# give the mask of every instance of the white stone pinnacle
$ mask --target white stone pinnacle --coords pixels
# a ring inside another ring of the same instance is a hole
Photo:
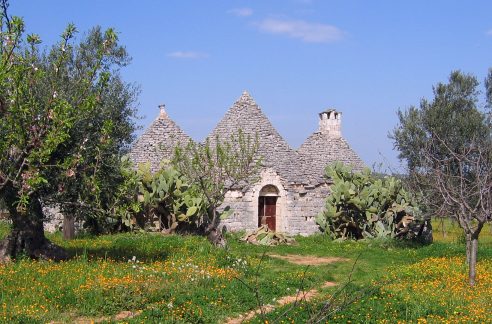
[[[166,112],[165,108],[165,104],[161,104],[157,107],[160,109],[159,117],[157,118],[168,118],[167,112]]]
[[[250,105],[254,105],[256,104],[254,100],[247,90],[244,90],[241,96],[238,101],[240,103],[245,103]]]

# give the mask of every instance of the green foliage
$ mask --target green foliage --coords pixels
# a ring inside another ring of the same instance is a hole
[[[108,208],[92,210],[96,213],[100,213],[97,217],[98,232],[108,232],[125,229],[135,230],[140,229],[170,233],[177,231],[194,231],[200,226],[205,212],[203,200],[197,187],[188,183],[185,177],[178,172],[174,167],[167,165],[155,173],[151,173],[149,164],[140,164],[136,171],[128,156],[122,156],[119,173],[122,178],[107,201]],[[95,227],[92,223],[90,228]]]
[[[141,182],[141,178],[138,173],[134,170],[133,165],[128,156],[124,154],[121,158],[118,164],[119,168],[118,172],[113,174],[119,177],[118,181],[112,184],[112,192],[106,195],[103,208],[96,208],[92,205],[88,205],[86,209],[87,213],[84,217],[85,221],[84,225],[89,232],[93,234],[107,233],[117,231],[123,228],[132,228],[134,216],[142,212],[143,208],[142,204],[137,199],[138,188]],[[101,205],[101,202],[97,202],[96,206]]]
[[[460,71],[455,71],[450,74],[449,83],[438,83],[434,88],[434,97],[432,101],[422,99],[419,107],[411,107],[406,110],[398,110],[399,125],[394,130],[390,136],[394,141],[399,153],[399,158],[406,161],[410,172],[423,166],[422,153],[429,142],[439,140],[440,144],[433,147],[434,154],[438,157],[444,157],[449,155],[448,150],[455,152],[467,147],[473,142],[478,141],[477,144],[487,139],[491,133],[486,121],[486,115],[477,108],[480,93],[478,89],[479,83],[474,76],[461,73]],[[488,87],[491,88],[492,72],[489,76]],[[492,91],[487,90],[487,96],[492,95]]]
[[[433,218],[434,232],[434,242],[442,242],[463,244],[466,243],[466,238],[463,230],[458,222],[453,218],[445,217]],[[481,234],[480,244],[490,244],[492,241],[492,223],[489,222],[488,224],[485,224]]]
[[[186,178],[173,167],[169,166],[163,168],[154,174],[151,174],[149,165],[144,164],[139,166],[138,174],[139,178],[138,200],[142,205],[144,216],[144,222],[153,225],[154,228],[170,233],[177,231],[175,230],[195,229],[199,228],[203,220],[204,208],[204,201],[197,186],[189,184]]]
[[[335,239],[342,239],[383,238],[401,236],[410,224],[406,223],[411,221],[419,214],[419,210],[412,197],[403,187],[401,180],[394,177],[377,178],[367,169],[360,173],[353,172],[351,168],[339,162],[326,168],[326,175],[332,179],[331,193],[326,202],[325,210],[317,216],[316,220],[321,229]]]
[[[475,284],[475,266],[478,247],[478,239],[484,225],[490,218],[492,210],[491,188],[492,184],[492,128],[490,110],[492,73],[489,73],[485,82],[485,103],[481,102],[478,80],[473,76],[456,71],[451,73],[448,83],[439,83],[434,89],[434,98],[430,101],[422,100],[419,107],[411,107],[405,112],[399,111],[400,123],[392,134],[396,147],[400,152],[400,158],[406,160],[408,168],[409,182],[413,191],[418,192],[425,201],[426,208],[435,215],[455,217],[464,231],[467,245],[467,256],[470,268],[469,274],[470,286]]]
[[[135,110],[133,106],[138,89],[120,80],[119,69],[130,61],[124,47],[118,44],[117,33],[111,29],[104,31],[97,27],[93,29],[78,43],[74,41],[77,30],[72,24],[68,25],[59,42],[47,51],[40,48],[41,40],[38,35],[32,34],[25,36],[22,18],[8,16],[6,11],[8,3],[2,0],[0,60],[0,193],[11,213],[31,213],[33,202],[59,205],[63,212],[71,216],[87,218],[97,227],[99,222],[105,223],[105,219],[97,220],[108,215],[100,211],[112,209],[113,194],[124,179],[120,172],[120,157],[127,149],[133,138]],[[38,220],[44,217],[39,214],[30,216]]]
[[[220,213],[216,210],[223,202],[226,193],[230,190],[241,190],[252,182],[256,182],[256,174],[259,169],[261,158],[257,156],[257,152],[259,144],[258,137],[254,139],[239,130],[238,134],[233,134],[228,140],[222,141],[218,138],[213,141],[208,140],[203,144],[197,144],[192,141],[184,148],[177,147],[173,163],[178,171],[186,177],[191,184],[195,185],[203,199],[203,203],[207,211],[202,223],[206,227],[205,232],[217,227],[221,217],[227,217],[232,211],[229,207]]]
[[[112,49],[108,49],[109,53],[115,56],[104,63],[108,70],[104,71],[102,77],[108,85],[96,96],[98,108],[88,119],[78,121],[79,127],[73,130],[71,138],[64,146],[67,150],[61,154],[81,157],[72,162],[77,164],[71,177],[62,177],[55,173],[50,177],[59,181],[57,193],[49,199],[60,205],[62,212],[87,221],[93,232],[103,232],[113,228],[112,224],[119,222],[113,219],[111,214],[116,207],[114,202],[119,200],[115,196],[126,184],[128,163],[122,155],[126,153],[130,143],[134,140],[133,133],[135,127],[132,120],[135,115],[134,104],[138,91],[135,87],[122,81],[118,73],[117,67],[127,65],[129,58],[123,47],[119,46]],[[81,73],[89,73],[84,71],[93,64],[93,53],[106,42],[104,33],[98,28],[94,28],[87,36],[86,40],[78,45],[74,50],[74,57],[75,63]],[[77,91],[77,84],[71,84],[69,79],[63,91],[69,94]],[[80,148],[83,153],[76,153]]]
[[[0,217],[0,240],[4,239],[8,234],[10,232],[10,228],[11,226],[2,219]]]

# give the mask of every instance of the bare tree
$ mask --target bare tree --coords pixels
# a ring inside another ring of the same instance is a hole
[[[485,141],[470,140],[469,144],[459,149],[453,149],[442,139],[436,133],[432,135],[421,151],[419,167],[412,172],[410,177],[415,188],[419,188],[426,205],[435,213],[443,215],[450,215],[456,218],[466,237],[466,254],[469,267],[469,282],[471,286],[475,285],[478,242],[480,232],[487,221],[491,219],[492,205],[491,195],[492,181],[492,146],[489,140]]]

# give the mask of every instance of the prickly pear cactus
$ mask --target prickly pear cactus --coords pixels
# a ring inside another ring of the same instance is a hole
[[[185,178],[174,168],[169,166],[161,169],[156,173],[152,175],[143,165],[139,170],[140,175],[139,192],[138,200],[143,204],[144,209],[145,222],[150,225],[150,229],[158,230],[169,233],[175,232],[178,226],[193,225],[198,228],[201,219],[200,215],[204,213],[204,207],[203,200],[194,186],[188,184]]]
[[[316,220],[321,229],[335,239],[353,239],[399,237],[405,236],[411,226],[420,215],[418,207],[410,195],[403,187],[401,180],[393,177],[376,178],[368,168],[359,173],[353,172],[351,168],[339,162],[326,168],[326,175],[332,179],[331,194],[327,199],[324,211],[317,216]]]

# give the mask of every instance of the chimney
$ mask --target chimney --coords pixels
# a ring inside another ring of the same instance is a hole
[[[160,104],[158,107],[160,110],[159,118],[167,118],[168,116],[165,110],[165,104]]]
[[[328,134],[328,136],[332,137],[341,138],[341,117],[342,113],[337,111],[334,109],[329,109],[318,114],[320,118],[319,123],[319,132],[324,134]]]

